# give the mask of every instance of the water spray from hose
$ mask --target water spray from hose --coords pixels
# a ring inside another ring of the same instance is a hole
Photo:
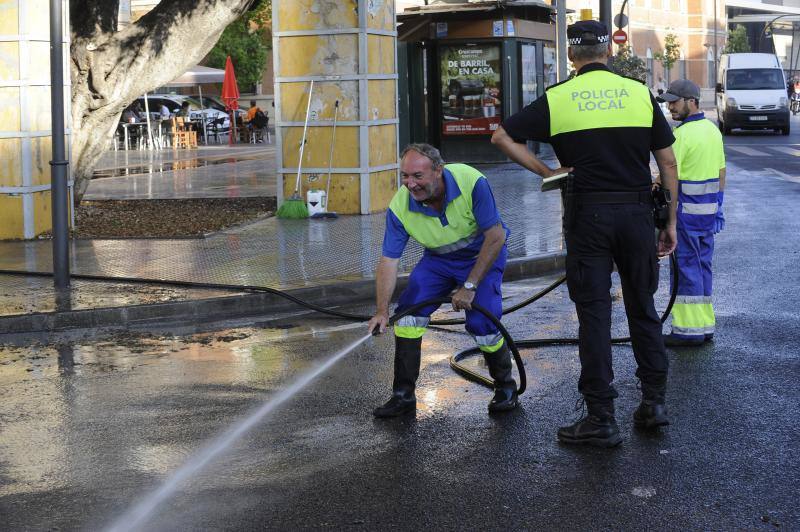
[[[277,394],[222,434],[188,460],[155,491],[143,499],[118,519],[108,528],[108,532],[126,532],[140,529],[156,508],[174,493],[182,483],[205,467],[209,462],[220,454],[250,430],[266,416],[295,395],[338,362],[342,358],[357,348],[372,336],[367,334],[344,348],[311,371],[304,374],[289,386]]]

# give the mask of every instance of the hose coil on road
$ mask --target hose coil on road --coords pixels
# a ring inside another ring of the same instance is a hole
[[[247,291],[273,294],[316,312],[353,321],[369,321],[372,316],[354,314],[328,309],[300,299],[280,290],[256,285],[238,285],[157,279],[121,277],[78,274],[70,274],[72,279],[124,283],[151,284],[180,287]],[[516,363],[520,383],[517,392],[519,396],[525,391],[527,380],[519,348],[533,348],[557,345],[577,345],[578,338],[559,338],[527,339],[515,341],[499,319],[486,309],[474,303],[471,307],[482,314],[496,326],[506,341]],[[459,363],[472,355],[482,353],[478,347],[473,347],[454,354],[449,361],[451,368],[464,378],[493,389],[493,381],[483,375]],[[503,310],[502,315],[510,314],[535,302],[554,290],[566,281],[566,275],[562,277],[527,299]],[[672,288],[669,302],[660,319],[663,324],[667,319],[677,296],[677,286],[678,266],[674,253],[670,257],[672,277]],[[411,307],[401,313],[397,313],[390,318],[390,324],[394,324],[400,318],[428,305],[448,303],[452,300],[448,297],[429,299]],[[53,277],[51,272],[34,272],[18,270],[0,270],[0,274],[41,277]],[[439,326],[465,324],[465,319],[431,320],[430,325]],[[630,337],[611,338],[612,345],[630,342]]]

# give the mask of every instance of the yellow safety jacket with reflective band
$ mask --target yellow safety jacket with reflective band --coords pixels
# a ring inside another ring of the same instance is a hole
[[[637,127],[650,128],[653,122],[653,109],[649,90],[641,82],[620,76],[606,70],[594,70],[580,75],[561,84],[556,85],[547,90],[547,99],[550,115],[550,135],[554,136],[559,134],[600,128]]]
[[[475,185],[483,175],[477,170],[465,164],[449,164],[444,167],[450,172],[462,193],[447,204],[444,212],[449,224],[443,227],[440,218],[409,210],[410,192],[405,186],[400,188],[390,203],[389,208],[403,225],[407,233],[424,247],[436,254],[450,253],[469,246],[481,234],[472,210],[472,192]]]
[[[717,211],[720,188],[719,178],[720,170],[725,167],[725,159],[722,135],[711,121],[703,119],[686,121],[674,130],[675,141],[673,148],[678,165],[679,186],[678,227],[694,231],[712,231]]]
[[[725,159],[722,135],[711,121],[706,119],[702,119],[683,124],[674,130],[675,142],[672,147],[678,163],[678,173],[680,181],[703,181],[719,178],[719,171],[725,167]]]

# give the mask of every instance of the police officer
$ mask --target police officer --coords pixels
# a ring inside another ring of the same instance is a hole
[[[487,309],[499,319],[502,312],[501,285],[507,254],[506,241],[508,232],[499,215],[487,180],[478,170],[463,164],[445,165],[438,150],[427,144],[411,144],[402,151],[400,169],[403,185],[391,201],[387,213],[382,255],[376,271],[377,312],[368,325],[370,332],[377,326],[384,333],[389,319],[389,302],[395,288],[399,260],[410,236],[425,248],[423,257],[413,270],[406,289],[399,298],[397,313],[423,301],[452,294],[452,303],[454,310],[466,310],[466,327],[483,353],[495,386],[494,396],[488,407],[490,412],[508,411],[518,407],[516,384],[513,378],[510,352],[496,326],[482,314],[471,309],[473,302]],[[394,325],[395,343],[394,377],[391,399],[373,411],[376,417],[392,417],[414,411],[416,407],[415,387],[420,367],[422,337],[437,305],[430,305],[398,320]]]
[[[658,282],[658,256],[671,254],[676,242],[674,207],[670,213],[666,229],[660,231],[656,247],[649,163],[650,151],[654,153],[665,186],[675,195],[676,168],[671,146],[675,138],[648,88],[639,81],[613,74],[606,65],[611,52],[607,28],[598,21],[580,21],[568,27],[568,56],[578,74],[573,78],[548,88],[545,95],[503,122],[491,139],[510,159],[546,178],[567,169],[575,174],[565,199],[565,234],[567,250],[567,280],[570,297],[575,303],[579,324],[579,348],[581,371],[578,388],[584,398],[588,414],[574,424],[558,429],[558,439],[565,443],[613,447],[621,442],[613,402],[618,394],[614,387],[610,338],[611,313],[610,280],[614,262],[619,271],[632,343],[642,387],[642,402],[633,415],[636,427],[649,428],[668,424],[665,403],[667,363],[660,322],[652,300]],[[552,170],[526,149],[525,140],[550,142],[563,168]]]
[[[714,248],[714,235],[724,228],[725,221],[722,209],[725,180],[725,156],[722,136],[715,125],[704,117],[704,113],[699,110],[700,88],[690,80],[682,79],[671,83],[667,91],[656,99],[668,103],[672,118],[680,123],[674,131],[675,141],[673,148],[678,165],[679,183],[677,222],[678,242],[676,252],[679,273],[677,297],[672,310],[672,332],[664,338],[666,346],[698,346],[714,337],[715,317],[711,299],[712,293],[712,259]]]

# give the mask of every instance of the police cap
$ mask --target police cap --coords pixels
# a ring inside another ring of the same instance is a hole
[[[687,99],[695,99],[699,101],[700,97],[700,88],[694,83],[687,79],[680,79],[672,82],[666,92],[663,93],[656,98],[660,102],[673,102],[682,98]]]
[[[607,27],[599,21],[595,20],[581,20],[567,27],[567,37],[569,46],[595,45],[609,42],[609,35]]]

